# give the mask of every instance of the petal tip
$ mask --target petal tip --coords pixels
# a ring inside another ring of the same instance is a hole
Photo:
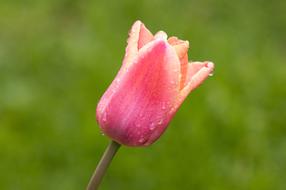
[[[167,36],[166,32],[162,31],[158,31],[155,35],[155,37],[154,35],[155,39],[162,39],[166,41],[167,41],[168,36]]]
[[[134,26],[136,24],[137,25],[138,24],[142,24],[142,21],[141,20],[137,20],[134,22]]]
[[[205,68],[207,68],[208,69],[210,74],[208,75],[210,76],[214,75],[212,73],[214,69],[215,66],[213,62],[208,61],[206,62],[205,63]]]
[[[209,61],[206,61],[205,63],[205,67],[209,68],[210,69],[214,69],[214,63]]]

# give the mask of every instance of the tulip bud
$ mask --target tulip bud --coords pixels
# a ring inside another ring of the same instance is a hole
[[[168,38],[166,33],[161,31],[154,35],[146,28],[142,22],[136,21],[133,25],[129,34],[128,44],[122,66],[112,83],[102,97],[97,107],[96,117],[102,132],[113,140],[121,144],[129,146],[148,146],[157,140],[165,130],[179,107],[190,92],[197,87],[212,73],[214,66],[212,62],[188,62],[188,54],[189,42],[181,40],[175,37]]]

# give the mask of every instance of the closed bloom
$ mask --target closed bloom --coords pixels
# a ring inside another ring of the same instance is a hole
[[[136,21],[133,25],[130,32],[124,60],[119,72],[112,83],[102,97],[97,107],[96,116],[102,132],[113,140],[121,144],[129,146],[148,146],[158,139],[166,129],[170,121],[184,100],[191,91],[197,87],[212,73],[214,66],[212,62],[188,62],[188,54],[189,42],[181,40],[176,37],[167,37],[167,33],[160,31],[154,35],[146,28],[142,22]]]

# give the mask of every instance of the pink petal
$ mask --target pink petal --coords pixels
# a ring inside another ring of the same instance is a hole
[[[188,64],[188,70],[187,79],[184,88],[181,90],[179,100],[178,98],[177,106],[179,106],[184,100],[190,92],[196,88],[212,73],[214,68],[214,64],[211,62],[193,62]]]
[[[167,34],[163,31],[159,31],[155,34],[154,38],[157,39],[167,40]]]
[[[180,64],[176,53],[172,47],[163,40],[159,39],[146,44],[139,52],[138,56],[131,65],[128,71],[121,77],[116,79],[118,83],[117,87],[111,86],[113,95],[106,96],[104,94],[97,109],[97,119],[104,133],[119,143],[131,146],[146,146],[157,140],[166,128],[174,112],[169,112],[176,102],[179,91],[179,70]]]
[[[188,55],[189,43],[190,42],[181,40],[176,37],[171,37],[168,39],[168,43],[173,46],[173,47],[176,51],[181,63],[181,74],[180,85],[180,89],[182,89],[183,88],[187,77],[188,65]]]
[[[123,62],[123,64],[129,65],[134,59],[137,55],[139,51],[139,49],[143,47],[144,45],[153,40],[153,36],[152,34],[145,26],[142,22],[138,20],[133,25],[129,33],[129,37],[127,41],[128,44],[127,45],[125,55]]]
[[[118,86],[118,82],[117,82],[128,69],[133,62],[134,64],[134,60],[138,55],[140,47],[141,48],[148,43],[154,39],[152,38],[154,38],[152,34],[145,26],[142,22],[138,20],[133,24],[129,33],[129,37],[127,41],[127,45],[125,55],[123,62],[123,64],[115,79],[105,93],[105,98],[109,99],[114,94],[112,90],[110,89],[116,89]],[[101,107],[103,103],[99,103],[97,107]]]
[[[145,45],[153,40],[154,37],[153,36],[151,32],[147,29],[143,23],[141,25],[139,36],[138,45],[138,49],[140,49]]]

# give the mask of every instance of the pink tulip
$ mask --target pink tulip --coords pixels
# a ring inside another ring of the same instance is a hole
[[[191,91],[197,87],[212,73],[214,66],[212,62],[188,62],[188,54],[189,42],[181,40],[176,37],[172,37],[168,38],[166,32],[160,31],[154,35],[146,28],[142,22],[136,21],[133,25],[130,32],[124,60],[120,70],[112,83],[102,97],[97,107],[96,116],[102,132],[113,140],[121,144],[129,146],[148,146],[158,139],[166,129],[170,121],[184,100]]]

